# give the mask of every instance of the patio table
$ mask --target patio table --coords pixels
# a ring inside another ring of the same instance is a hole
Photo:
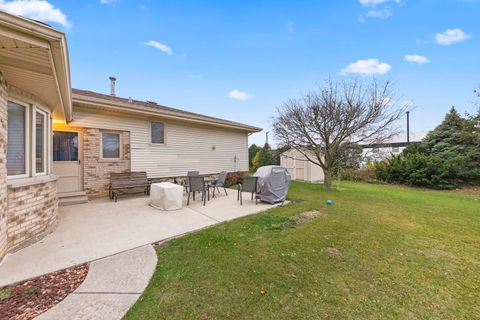
[[[179,185],[168,182],[164,182],[160,183],[152,183],[150,191],[150,205],[155,208],[163,210],[177,210],[182,208],[183,196],[183,187]]]

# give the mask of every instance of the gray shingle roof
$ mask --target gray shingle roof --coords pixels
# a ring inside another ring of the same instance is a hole
[[[252,132],[257,132],[263,130],[260,128],[228,120],[204,115],[170,107],[158,104],[154,102],[137,100],[132,99],[130,103],[129,99],[95,92],[86,90],[76,89],[71,89],[75,99],[75,95],[80,97],[93,98],[103,100],[102,102],[106,104],[119,105],[123,105],[127,104],[133,107],[145,107],[150,109],[153,111],[158,112],[159,116],[166,112],[170,114],[175,114],[179,116],[199,118],[207,122],[212,122],[212,124],[218,123],[240,128]]]

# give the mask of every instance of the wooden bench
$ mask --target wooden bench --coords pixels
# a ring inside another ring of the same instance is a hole
[[[112,201],[114,198],[116,203],[118,194],[122,191],[136,189],[134,188],[143,189],[143,194],[149,194],[150,184],[149,180],[147,178],[147,172],[125,172],[121,173],[110,173],[109,196]]]

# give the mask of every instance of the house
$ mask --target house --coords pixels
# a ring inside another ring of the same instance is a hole
[[[75,196],[92,198],[106,196],[110,172],[146,171],[149,178],[165,179],[185,176],[188,170],[198,170],[202,174],[213,174],[222,171],[248,171],[248,134],[262,130],[256,127],[167,107],[156,103],[117,97],[114,90],[115,81],[112,77],[112,93],[104,94],[71,88],[68,47],[65,34],[45,24],[0,11],[0,258],[39,239],[50,231],[57,223],[59,198]]]
[[[281,154],[280,159],[280,165],[286,168],[290,175],[293,180],[298,180],[310,182],[324,182],[324,173],[322,168],[318,165],[311,162],[301,153],[297,150],[293,149],[290,149]],[[315,159],[315,155],[311,153],[311,158]]]
[[[422,131],[418,132],[410,132],[409,137],[409,142],[407,140],[407,132],[402,132],[393,136],[393,137],[383,143],[379,144],[366,144],[362,145],[362,163],[363,165],[370,162],[381,161],[386,159],[392,155],[396,155],[401,153],[408,145],[408,143],[421,142],[420,141],[427,136],[428,131]]]

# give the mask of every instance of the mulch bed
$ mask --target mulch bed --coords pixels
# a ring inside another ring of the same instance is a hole
[[[7,319],[18,320],[31,319],[48,310],[61,301],[69,294],[75,290],[84,280],[88,272],[89,265],[87,263],[81,265],[69,268],[48,274],[29,280],[24,281],[10,286],[4,287],[0,289],[0,319]]]

